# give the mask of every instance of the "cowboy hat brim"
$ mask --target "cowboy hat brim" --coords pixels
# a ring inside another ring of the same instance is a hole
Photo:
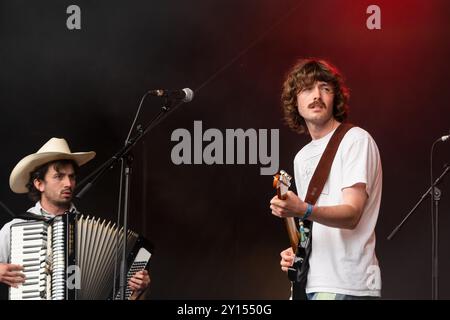
[[[32,154],[25,157],[15,166],[11,173],[9,182],[11,190],[16,193],[27,193],[28,189],[26,186],[30,178],[30,173],[40,166],[46,163],[58,160],[74,160],[80,167],[95,157],[96,153],[92,151],[90,152],[64,153],[62,152],[45,152]]]

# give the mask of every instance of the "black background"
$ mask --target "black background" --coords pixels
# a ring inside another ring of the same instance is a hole
[[[131,227],[155,243],[156,251],[151,261],[151,299],[286,299],[289,294],[289,282],[279,268],[279,252],[289,245],[283,222],[270,214],[268,202],[273,195],[272,176],[260,176],[260,165],[174,165],[171,160],[171,133],[178,128],[185,128],[193,134],[193,121],[201,119],[204,129],[280,129],[280,167],[293,173],[292,162],[295,154],[309,139],[289,131],[282,123],[279,98],[285,74],[298,58],[313,56],[329,59],[341,69],[351,90],[350,121],[368,130],[376,140],[381,153],[384,177],[382,205],[377,226],[377,251],[383,278],[383,297],[387,299],[427,299],[431,297],[431,227],[428,201],[422,204],[394,240],[388,241],[386,237],[429,186],[430,148],[433,141],[447,133],[450,126],[449,55],[450,3],[446,1],[352,1],[236,0],[94,1],[0,1],[0,132],[2,139],[0,182],[0,200],[15,212],[22,212],[32,205],[24,195],[13,194],[8,186],[9,173],[21,158],[36,151],[51,137],[65,137],[74,151],[97,151],[97,157],[83,168],[80,179],[112,156],[123,144],[141,97],[148,89],[192,87],[196,95],[193,101],[178,108],[135,147],[134,156],[130,219]],[[110,219],[116,216],[119,170],[115,167],[77,205],[83,212]],[[443,181],[440,214],[440,298],[450,299],[449,257],[450,239],[447,229],[450,225],[449,181]],[[82,30],[68,30],[66,9],[71,3],[81,7]],[[372,4],[380,5],[382,30],[368,30],[366,8]],[[159,110],[163,101],[153,97],[147,99],[139,122],[145,125]],[[450,162],[450,147],[443,143],[436,146],[434,174],[441,173],[443,164]],[[1,224],[9,220],[8,214],[2,211]]]

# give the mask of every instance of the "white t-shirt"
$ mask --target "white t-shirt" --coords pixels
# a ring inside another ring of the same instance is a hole
[[[354,230],[342,229],[326,226],[317,222],[313,223],[312,240],[312,250],[309,261],[310,265],[306,289],[306,293],[319,292],[326,292],[359,296],[381,296],[381,277],[377,259],[375,253],[375,227],[380,207],[382,187],[382,171],[381,162],[377,145],[369,133],[358,127],[354,127],[347,132],[340,144],[333,162],[330,174],[316,205],[321,206],[332,206],[342,204],[342,190],[358,183],[365,183],[368,198],[359,223]],[[310,180],[319,161],[334,131],[319,139],[311,141],[299,151],[294,160],[294,169],[297,192],[300,198],[304,200]]]

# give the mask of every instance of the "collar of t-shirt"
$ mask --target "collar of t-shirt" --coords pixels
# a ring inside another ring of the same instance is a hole
[[[56,216],[45,211],[42,207],[40,203],[40,201],[39,201],[37,202],[36,202],[35,206],[27,210],[27,212],[37,215],[43,216],[50,219],[55,217]],[[72,202],[68,211],[67,209],[67,212],[76,213],[78,213],[78,211]]]
[[[320,145],[324,143],[328,143],[326,142],[329,141],[334,132],[336,131],[337,127],[334,129],[326,135],[321,138],[313,140],[310,143],[310,145],[316,146]]]

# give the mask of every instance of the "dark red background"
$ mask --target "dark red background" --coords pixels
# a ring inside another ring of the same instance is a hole
[[[279,252],[289,244],[283,223],[269,213],[268,203],[273,194],[271,176],[260,176],[259,165],[174,165],[171,161],[171,132],[180,127],[193,132],[193,120],[201,120],[204,128],[280,129],[280,167],[292,173],[293,156],[308,140],[291,132],[282,124],[279,98],[284,74],[298,58],[312,56],[329,59],[341,69],[351,90],[351,121],[369,131],[376,140],[382,156],[384,176],[382,205],[377,227],[377,251],[383,277],[383,297],[387,299],[427,299],[431,297],[431,227],[428,200],[422,204],[394,240],[387,242],[386,237],[429,186],[429,156],[431,143],[450,129],[449,30],[450,1],[352,1],[236,0],[156,1],[14,1],[0,2],[0,134],[3,139],[0,176],[0,199],[17,213],[32,205],[24,196],[12,194],[8,186],[9,173],[22,157],[35,151],[52,136],[67,138],[73,151],[97,150],[97,158],[83,168],[81,179],[109,158],[123,144],[140,98],[148,89],[189,87],[196,91],[195,99],[174,112],[136,147],[131,202],[130,226],[156,244],[156,251],[152,261],[152,299],[286,299],[289,293],[289,282],[279,268]],[[103,178],[77,206],[85,212],[115,220],[119,172],[116,168]],[[450,185],[447,180],[441,186],[443,193],[440,210],[440,298],[450,299],[450,277],[445,270],[449,269]],[[66,8],[71,4],[79,5],[82,12],[82,30],[70,32],[66,27]],[[450,145],[442,143],[436,147],[434,173],[441,173],[443,164],[450,162]],[[375,3],[381,8],[381,30],[368,30],[366,8]],[[139,123],[146,124],[162,105],[159,99],[149,98]],[[8,220],[7,213],[1,214],[2,223]]]

